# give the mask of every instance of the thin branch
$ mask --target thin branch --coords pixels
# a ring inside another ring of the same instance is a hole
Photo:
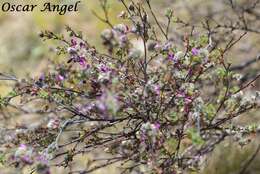
[[[161,25],[156,17],[156,16],[153,11],[150,3],[150,0],[146,0],[147,3],[150,11],[157,25],[161,31],[163,35],[164,35],[167,40],[168,40],[168,38],[167,34],[163,29]]]

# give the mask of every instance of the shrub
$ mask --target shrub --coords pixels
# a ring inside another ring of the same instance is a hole
[[[108,17],[106,0],[101,5],[105,13],[105,18],[96,16],[110,27],[100,34],[107,53],[102,53],[88,43],[81,33],[66,26],[68,37],[48,31],[41,32],[39,36],[45,40],[56,40],[60,43],[57,49],[57,53],[64,56],[65,61],[60,63],[53,63],[39,78],[33,79],[21,80],[2,74],[4,78],[16,81],[13,91],[5,97],[1,97],[0,106],[6,108],[14,107],[18,112],[40,114],[46,117],[48,121],[33,129],[27,128],[17,129],[11,141],[18,146],[17,150],[8,157],[4,155],[2,161],[11,160],[16,167],[33,166],[33,170],[45,174],[50,173],[49,166],[51,161],[63,157],[56,166],[70,167],[77,155],[85,155],[97,149],[101,152],[111,154],[111,156],[104,158],[93,159],[90,165],[81,169],[71,169],[70,173],[88,173],[117,162],[122,164],[122,173],[180,173],[191,170],[198,170],[206,155],[213,150],[215,146],[224,140],[226,136],[231,136],[242,145],[248,143],[248,136],[258,130],[257,125],[239,127],[233,124],[232,120],[249,111],[259,107],[259,92],[246,92],[246,88],[250,86],[259,76],[246,84],[240,85],[239,81],[240,75],[231,71],[231,64],[226,62],[225,57],[227,51],[243,37],[231,42],[224,48],[215,48],[212,43],[210,35],[193,36],[192,32],[183,39],[183,46],[179,46],[169,37],[169,28],[175,20],[173,10],[167,10],[165,16],[167,22],[166,29],[161,25],[153,11],[150,1],[146,0],[145,4],[137,3],[126,4],[124,0],[120,0],[127,10],[118,15],[131,23],[112,25]],[[17,101],[13,102],[16,97],[20,100],[20,104],[13,107]],[[138,44],[131,42],[134,38],[138,39]],[[147,17],[150,13],[154,23]]]

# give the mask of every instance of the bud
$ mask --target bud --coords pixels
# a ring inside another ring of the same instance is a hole
[[[125,11],[121,11],[119,15],[118,16],[119,18],[123,18],[123,19],[127,18],[127,13]]]
[[[38,35],[40,36],[38,37],[42,37],[40,38],[44,37],[44,33],[42,32],[41,31]]]
[[[128,31],[128,27],[126,25],[122,24],[119,24],[115,26],[114,27],[113,29],[118,32],[122,33],[126,33]]]
[[[165,15],[167,18],[171,18],[173,15],[173,10],[169,8],[168,8],[165,13]]]
[[[135,8],[133,4],[130,4],[129,6],[129,10],[134,12],[135,10]]]
[[[106,29],[102,31],[101,36],[102,39],[108,40],[112,39],[113,35],[113,33],[110,29]]]

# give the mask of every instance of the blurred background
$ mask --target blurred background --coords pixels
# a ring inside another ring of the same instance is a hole
[[[39,75],[39,73],[47,64],[48,59],[56,60],[56,57],[54,52],[55,44],[46,44],[38,37],[38,33],[43,30],[49,30],[59,33],[64,32],[66,25],[83,32],[89,43],[102,50],[103,48],[101,43],[100,34],[103,29],[107,28],[106,24],[102,23],[93,15],[92,11],[94,11],[102,17],[103,13],[98,0],[81,0],[79,12],[68,13],[62,16],[55,13],[43,13],[36,10],[31,13],[24,13],[0,12],[0,72],[7,72],[23,78],[28,75],[33,77]],[[231,2],[233,1],[225,0],[152,0],[153,10],[158,14],[160,22],[163,19],[166,8],[172,8],[175,16],[190,24],[197,26],[206,26],[208,19],[215,19],[209,25],[219,24],[223,26],[214,30],[220,46],[225,44],[228,39],[245,32],[240,28],[231,33],[227,34],[224,26],[230,25],[232,20],[235,23],[240,20],[240,7],[248,7],[256,2],[252,0],[236,0],[233,9]],[[248,146],[242,147],[227,139],[224,143],[220,144],[216,150],[208,156],[204,166],[203,173],[208,174],[236,174],[240,168],[251,156],[255,150],[256,146],[259,142],[256,134],[255,140],[251,142]],[[243,63],[249,60],[256,59],[260,52],[260,8],[258,3],[251,14],[245,14],[248,22],[247,23],[250,30],[232,50],[227,57],[230,62],[235,66]],[[123,6],[116,0],[109,0],[109,4],[110,8],[109,12],[111,23],[116,24],[123,21],[118,18],[118,14],[123,10]],[[172,37],[181,38],[192,29],[182,24],[172,24],[170,33]],[[260,117],[259,113],[251,113],[240,117],[236,124],[243,124],[260,123]],[[246,174],[260,174],[260,154],[258,154],[246,172]],[[256,62],[252,65],[239,72],[243,75],[254,75],[258,73],[260,67],[260,63]],[[43,0],[39,1],[23,0],[7,0],[11,3],[31,4],[34,3],[42,4],[47,1]],[[0,94],[5,95],[8,91],[9,84],[0,82]],[[194,32],[206,34],[207,30],[203,27],[197,27]],[[53,0],[53,3],[73,3],[76,1],[68,0],[58,1]],[[106,168],[106,173],[118,173],[115,168],[111,167],[108,172]],[[0,168],[0,173],[9,171],[4,167]],[[258,80],[254,87],[259,90]],[[81,161],[84,164],[86,159],[82,157]],[[96,173],[104,173],[103,169]],[[54,171],[58,173],[67,171]]]

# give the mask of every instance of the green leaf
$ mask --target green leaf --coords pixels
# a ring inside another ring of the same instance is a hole
[[[192,143],[197,146],[200,146],[204,144],[204,141],[197,130],[193,128],[192,128],[188,130],[187,133],[189,139],[191,139]]]
[[[2,164],[2,166],[5,162],[5,154],[1,153],[0,154],[0,164]]]
[[[17,95],[17,92],[16,91],[12,91],[8,93],[8,97],[13,97]]]
[[[213,104],[209,104],[206,106],[204,106],[203,110],[205,115],[208,120],[211,120],[214,116],[216,112],[216,109]]]
[[[38,96],[44,99],[48,99],[49,93],[43,90],[40,90],[38,95],[40,95]]]
[[[202,47],[208,44],[208,36],[204,35],[205,36],[201,36],[199,40],[199,43]]]
[[[221,67],[216,69],[216,73],[218,77],[222,78],[226,76],[226,70],[223,68]]]
[[[172,112],[170,115],[170,118],[169,119],[174,122],[178,121],[178,116],[176,112]]]
[[[171,17],[172,19],[173,14],[173,10],[169,8],[168,8],[165,13],[165,16],[170,19]]]

